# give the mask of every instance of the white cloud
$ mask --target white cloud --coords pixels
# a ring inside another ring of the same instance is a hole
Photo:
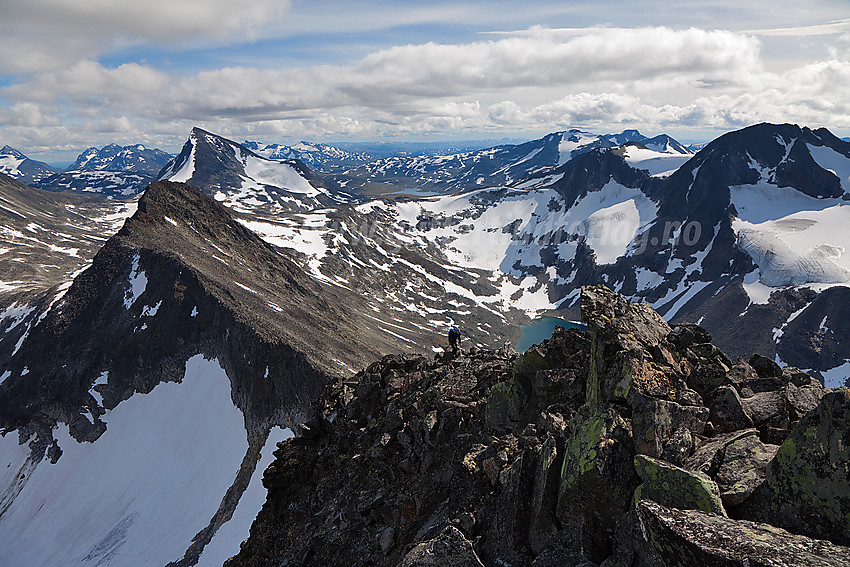
[[[730,129],[761,121],[790,122],[834,128],[850,128],[850,104],[845,94],[850,86],[850,62],[839,57],[796,67],[782,74],[764,69],[760,42],[750,35],[721,31],[650,27],[637,29],[599,28],[580,30],[550,30],[538,28],[499,39],[461,44],[426,43],[382,49],[349,65],[320,65],[295,69],[265,69],[235,66],[181,76],[139,62],[110,67],[92,60],[82,60],[64,69],[37,73],[24,82],[0,89],[0,95],[13,104],[0,112],[0,125],[7,140],[16,136],[39,148],[53,135],[56,145],[79,143],[83,146],[125,140],[163,147],[177,147],[194,124],[231,137],[364,138],[386,135],[449,135],[453,133],[542,132],[571,127],[600,128],[636,127],[651,131],[670,129]]]
[[[26,0],[28,1],[2,1],[4,31],[0,39],[0,72],[20,72],[25,73],[62,68],[83,59],[95,58],[114,49],[137,44],[154,44],[163,42],[173,45],[183,45],[201,41],[251,38],[256,30],[268,22],[280,19],[289,4],[289,0],[255,0],[245,3],[228,0],[148,0],[141,2],[106,0]]]

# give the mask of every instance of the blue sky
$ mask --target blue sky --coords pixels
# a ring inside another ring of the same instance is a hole
[[[195,125],[231,138],[271,142],[320,141],[526,139],[573,127],[601,133],[636,128],[649,135],[665,132],[683,141],[707,141],[722,133],[760,121],[793,122],[850,136],[850,4],[847,0],[773,1],[720,0],[672,3],[668,1],[435,2],[256,0],[247,5],[227,0],[147,0],[143,3],[108,0],[0,0],[4,29],[0,43],[0,141],[44,161],[70,161],[87,146],[140,143],[176,152]]]

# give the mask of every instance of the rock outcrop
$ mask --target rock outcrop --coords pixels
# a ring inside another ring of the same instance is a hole
[[[520,355],[510,350],[468,352],[456,357],[386,356],[352,378],[331,383],[297,437],[280,444],[263,480],[269,496],[239,554],[226,563],[227,567],[254,565],[473,565],[646,567],[652,565],[842,565],[847,563],[844,491],[850,482],[845,454],[847,391],[827,391],[799,369],[773,367],[760,358],[733,361],[711,344],[710,335],[696,325],[669,325],[646,305],[632,304],[601,285],[582,289],[582,315],[588,331],[555,329],[552,338]],[[823,497],[832,490],[837,500]]]

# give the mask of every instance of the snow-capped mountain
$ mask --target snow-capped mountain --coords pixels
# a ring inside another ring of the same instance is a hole
[[[329,145],[318,143],[311,143],[302,141],[292,146],[276,144],[266,144],[255,141],[243,141],[242,146],[267,159],[278,160],[296,159],[301,161],[311,168],[321,173],[330,173],[337,172],[354,167],[371,161],[375,158],[366,152],[353,152]]]
[[[37,182],[34,186],[51,191],[76,191],[102,194],[114,198],[122,199],[141,193],[173,157],[158,149],[149,149],[142,145],[122,146],[111,144],[99,149],[92,146],[79,155],[76,161],[63,172],[56,173]]]
[[[811,131],[794,126],[761,124],[720,137],[694,156],[668,136],[646,138],[631,130],[616,136],[585,136],[577,132],[557,133],[527,144],[482,151],[469,158],[427,158],[447,163],[441,174],[467,180],[480,173],[485,154],[501,165],[489,182],[509,181],[512,185],[440,197],[375,202],[347,205],[333,193],[319,205],[302,202],[297,215],[287,215],[284,207],[267,208],[268,197],[253,199],[242,194],[246,158],[228,142],[203,132],[218,150],[198,161],[202,168],[219,176],[211,183],[200,176],[192,180],[238,211],[261,215],[245,222],[272,243],[293,249],[313,276],[354,288],[377,303],[388,281],[406,282],[390,297],[408,313],[438,313],[447,300],[469,315],[481,344],[491,344],[492,317],[511,312],[513,324],[548,310],[574,316],[580,285],[604,283],[634,299],[649,302],[670,320],[700,320],[726,351],[743,356],[755,351],[801,367],[824,372],[850,361],[850,354],[835,345],[831,356],[816,356],[811,337],[826,333],[818,321],[796,331],[809,317],[790,316],[818,298],[825,287],[837,287],[824,297],[837,297],[846,282],[841,229],[815,235],[842,221],[847,145],[824,130]],[[405,323],[434,329],[454,316],[404,317]],[[399,254],[414,248],[429,261],[411,268]],[[352,180],[335,177],[347,190]],[[222,177],[221,171],[236,171],[231,178]],[[734,320],[724,314],[730,310],[741,317]],[[499,336],[514,337],[512,329]]]
[[[540,176],[530,175],[517,185],[446,196],[395,201],[378,200],[363,205],[304,215],[283,227],[255,227],[277,244],[297,248],[299,242],[322,242],[322,247],[304,249],[307,265],[317,277],[343,278],[347,285],[374,294],[376,283],[357,266],[381,265],[393,273],[400,268],[398,255],[388,252],[374,258],[375,251],[417,248],[449,273],[464,273],[468,281],[450,282],[427,270],[425,280],[435,282],[471,314],[473,306],[494,312],[522,310],[529,316],[549,311],[575,318],[580,285],[604,283],[635,300],[646,301],[671,320],[700,321],[729,353],[745,356],[757,351],[785,363],[822,372],[832,386],[844,380],[843,368],[850,367],[850,350],[840,346],[845,338],[836,323],[844,309],[839,299],[848,291],[843,241],[850,153],[847,144],[823,129],[814,131],[795,126],[762,124],[723,136],[693,156],[681,154],[665,163],[644,143],[629,142],[620,147],[582,152]],[[404,293],[393,297],[409,311],[439,309],[425,298],[433,295],[408,284]],[[357,237],[351,227],[367,227],[370,235],[388,239],[363,250],[347,245]],[[396,279],[409,282],[409,274],[397,272]]]
[[[11,298],[27,277],[19,276],[0,287],[0,472],[0,546],[17,564],[53,565],[61,558],[77,563],[214,564],[233,554],[262,502],[259,476],[273,444],[301,421],[324,383],[345,378],[382,354],[438,352],[447,325],[460,324],[468,346],[498,347],[517,340],[519,327],[542,313],[577,318],[581,285],[603,283],[633,300],[647,302],[669,320],[697,322],[713,333],[714,343],[735,356],[759,352],[779,362],[819,371],[829,387],[842,384],[849,373],[850,265],[844,248],[850,223],[850,146],[824,130],[761,123],[723,136],[692,156],[667,137],[645,138],[631,130],[608,138],[570,132],[443,161],[451,175],[480,188],[463,191],[444,173],[428,187],[450,192],[426,197],[366,198],[345,193],[297,160],[271,161],[233,142],[198,129],[139,202],[138,210],[69,285],[68,270]],[[23,260],[29,231],[40,236],[45,251],[60,255],[88,236],[68,233],[61,200],[39,220],[7,199],[0,262],[16,237]],[[442,173],[435,158],[401,177],[422,180]],[[354,174],[334,178],[348,190],[364,179]],[[48,238],[50,230],[70,234],[61,245]]]
[[[411,194],[460,192],[489,187],[527,187],[533,184],[539,186],[551,181],[549,174],[557,175],[556,170],[578,155],[599,148],[614,148],[629,143],[637,143],[630,158],[639,167],[649,167],[654,174],[674,170],[692,155],[690,151],[671,138],[664,136],[648,139],[635,130],[627,130],[619,134],[607,135],[592,134],[578,130],[551,133],[543,138],[516,145],[506,145],[483,150],[448,155],[402,156],[378,160],[347,171],[337,178],[349,191],[370,194],[405,191]]]
[[[509,294],[514,306],[524,305],[538,312],[551,310],[574,315],[580,285],[602,282],[636,300],[647,301],[668,319],[700,321],[727,351],[741,356],[759,352],[797,366],[825,372],[845,364],[850,358],[837,324],[846,308],[840,300],[849,291],[844,229],[850,209],[844,199],[850,176],[850,146],[823,129],[813,131],[790,125],[762,124],[718,138],[672,174],[654,176],[624,160],[636,146],[582,153],[547,175],[548,185],[539,183],[401,203],[377,202],[369,206],[382,209],[404,227],[411,242],[425,242],[438,248],[455,265],[483,269],[494,276],[508,275],[517,292]],[[836,370],[829,383],[843,382],[842,370]]]
[[[23,183],[31,185],[40,181],[60,171],[59,169],[42,162],[32,160],[16,149],[6,145],[0,151],[0,173],[4,174]]]
[[[90,147],[80,154],[74,163],[69,166],[65,171],[100,170],[144,173],[153,176],[157,175],[173,156],[159,149],[150,149],[140,144],[121,147],[115,144],[110,144],[102,148]]]
[[[288,211],[308,211],[350,200],[346,194],[337,191],[332,192],[328,183],[298,160],[268,160],[237,143],[194,127],[180,154],[159,173],[159,179],[189,183],[199,187],[219,201],[239,212],[262,212],[266,214],[278,214]]]

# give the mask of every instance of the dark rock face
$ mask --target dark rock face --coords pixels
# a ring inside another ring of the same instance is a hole
[[[840,565],[850,556],[839,527],[811,528],[822,518],[843,518],[844,508],[820,497],[808,503],[792,534],[767,523],[742,522],[745,510],[753,519],[757,501],[766,515],[780,494],[843,492],[849,485],[841,442],[834,446],[835,462],[817,456],[824,445],[804,446],[804,439],[844,439],[844,391],[803,398],[802,407],[817,404],[798,424],[790,409],[764,427],[757,407],[739,404],[747,429],[723,428],[712,422],[722,414],[714,391],[731,391],[744,401],[765,393],[787,401],[814,379],[793,369],[766,380],[742,360],[732,364],[697,326],[672,328],[650,309],[630,303],[603,287],[583,288],[582,311],[589,331],[556,330],[552,338],[521,356],[509,351],[472,351],[455,358],[385,357],[351,379],[330,384],[299,437],[280,444],[263,479],[270,495],[239,554],[227,562],[227,567],[254,565],[456,565],[438,554],[454,553],[466,564],[531,566],[556,565],[612,566],[709,565]],[[705,396],[688,386],[697,368],[713,363],[726,374]],[[835,469],[834,475],[798,485],[799,470],[808,460]],[[763,439],[788,437],[782,450]],[[778,517],[765,515],[760,521],[778,525]],[[812,540],[810,536],[829,538],[834,543]]]

